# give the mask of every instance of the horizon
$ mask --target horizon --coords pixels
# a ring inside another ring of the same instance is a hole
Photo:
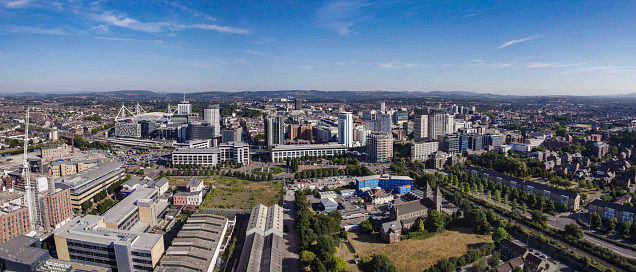
[[[468,92],[523,96],[550,95],[594,96],[599,94],[616,95],[636,92],[636,37],[632,34],[635,23],[636,2],[615,3],[598,0],[574,3],[565,0],[503,3],[489,1],[443,2],[340,0],[321,2],[265,3],[254,5],[229,1],[206,3],[185,0],[153,3],[118,1],[95,1],[39,2],[28,0],[0,0],[0,11],[4,19],[0,29],[0,79],[3,83],[0,93],[40,92],[45,93],[105,92],[109,90],[142,89],[157,92],[233,92],[275,90],[367,91],[382,90],[405,92]]]

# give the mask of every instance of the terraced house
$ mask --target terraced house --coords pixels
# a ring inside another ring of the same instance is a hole
[[[504,186],[522,191],[536,196],[543,197],[559,205],[566,204],[570,210],[578,210],[580,203],[580,195],[576,193],[534,182],[525,180],[488,170],[471,166],[467,166],[465,170],[467,174],[476,177],[493,181],[498,184],[502,184]]]
[[[598,199],[591,202],[589,208],[589,215],[596,213],[600,215],[603,220],[610,220],[616,218],[620,223],[627,222],[634,223],[636,220],[636,207],[632,207],[612,202],[603,201]]]

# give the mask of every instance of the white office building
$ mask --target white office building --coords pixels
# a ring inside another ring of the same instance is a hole
[[[431,141],[417,142],[413,143],[411,146],[411,159],[414,160],[424,161],[428,160],[431,154],[439,150],[439,142],[435,140],[429,140]]]
[[[204,109],[203,116],[204,122],[209,123],[210,125],[215,127],[215,131],[214,136],[219,136],[221,135],[220,124],[220,106],[217,104],[213,105],[210,105],[208,109]]]
[[[416,142],[419,142],[424,140],[424,139],[428,138],[428,115],[426,115],[416,114],[413,128],[414,138]]]
[[[338,114],[338,143],[344,145],[348,148],[353,147],[353,117],[351,112],[344,112]]]

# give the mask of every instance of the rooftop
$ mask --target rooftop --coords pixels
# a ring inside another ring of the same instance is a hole
[[[325,144],[315,144],[293,145],[277,145],[273,146],[270,150],[273,152],[279,151],[300,150],[304,150],[325,149],[344,149],[348,148],[345,145],[336,143],[327,143]]]
[[[26,264],[30,264],[34,262],[40,258],[44,255],[48,255],[48,251],[44,249],[34,247],[30,246],[39,241],[37,238],[34,238],[23,235],[19,235],[4,243],[0,245],[0,258],[3,259]]]
[[[105,222],[109,222],[117,224],[129,214],[137,210],[137,201],[139,201],[152,198],[153,194],[157,193],[157,189],[151,188],[139,188],[126,197],[108,210],[107,212],[103,214]]]
[[[122,164],[118,162],[105,162],[107,163],[102,163],[80,172],[73,174],[61,177],[56,180],[56,184],[62,184],[62,186],[71,187],[77,188],[88,183],[106,175],[119,169],[121,170]]]

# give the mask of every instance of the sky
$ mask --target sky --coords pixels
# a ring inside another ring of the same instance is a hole
[[[522,95],[586,95],[636,93],[636,1],[538,1],[441,1],[377,0],[296,1],[286,0],[260,1],[189,1],[185,0],[151,1],[74,0],[68,1],[0,0],[0,93],[147,90],[158,92],[245,91],[286,90],[363,91],[462,91]]]

